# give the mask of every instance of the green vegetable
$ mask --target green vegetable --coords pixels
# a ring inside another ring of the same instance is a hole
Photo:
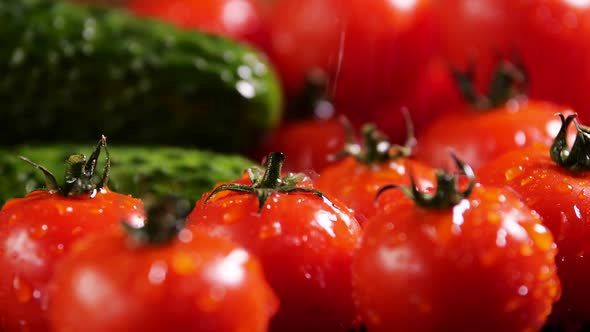
[[[35,142],[92,142],[102,134],[123,143],[181,144],[221,151],[240,151],[252,146],[259,138],[277,125],[280,117],[281,98],[280,87],[273,69],[262,54],[252,48],[227,39],[199,32],[182,30],[161,22],[139,18],[118,9],[99,7],[86,7],[54,0],[0,0],[0,144],[6,145]]]
[[[186,148],[110,146],[111,164],[110,174],[107,186],[114,191],[131,195],[142,199],[148,203],[171,197],[176,199],[185,207],[192,207],[194,203],[204,192],[209,191],[219,182],[233,180],[241,176],[245,169],[256,165],[251,161],[239,156]],[[57,145],[39,146],[40,147],[24,146],[0,149],[0,204],[2,205],[11,198],[22,197],[31,191],[45,187],[45,178],[41,172],[17,157],[24,156],[37,163],[41,164],[59,177],[64,168],[65,160],[71,154],[82,153],[89,157],[92,151],[92,146]],[[104,155],[99,160],[99,170],[104,162]]]

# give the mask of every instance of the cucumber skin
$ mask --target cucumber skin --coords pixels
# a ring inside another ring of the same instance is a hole
[[[26,143],[69,142],[92,142],[103,134],[122,143],[137,144],[185,145],[221,151],[244,151],[277,126],[280,119],[282,96],[276,73],[265,57],[255,49],[228,39],[199,32],[182,30],[165,23],[137,17],[118,9],[102,7],[88,7],[52,0],[0,0],[0,125],[0,144],[7,146]]]
[[[217,183],[238,179],[246,168],[255,166],[254,162],[238,155],[226,154],[194,149],[171,147],[144,147],[118,146],[109,148],[111,156],[111,170],[107,186],[111,190],[143,199],[145,203],[156,202],[160,199],[175,198],[183,209],[191,208],[204,192],[210,191]],[[61,145],[55,146],[24,146],[0,149],[0,207],[9,199],[23,197],[32,190],[45,188],[43,173],[17,157],[24,156],[48,168],[56,177],[59,183],[63,183],[65,158],[71,154],[80,153],[89,156],[92,152],[92,146]],[[102,153],[96,170],[101,174],[105,159],[104,153]]]

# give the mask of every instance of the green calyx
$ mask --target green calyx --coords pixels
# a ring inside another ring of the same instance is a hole
[[[510,100],[527,94],[528,86],[528,80],[526,72],[521,62],[517,60],[513,62],[505,61],[499,61],[493,74],[487,95],[478,92],[475,86],[475,67],[473,63],[470,64],[466,71],[462,71],[455,68],[451,68],[451,73],[455,80],[460,91],[466,100],[475,108],[479,110],[486,110],[495,108],[503,105]]]
[[[326,199],[322,193],[312,188],[296,187],[297,184],[307,178],[304,174],[299,173],[291,174],[282,177],[282,166],[285,160],[284,154],[280,152],[273,152],[269,154],[266,170],[256,167],[248,169],[248,174],[252,184],[251,185],[237,184],[225,184],[218,187],[211,192],[206,198],[204,202],[207,203],[213,196],[222,191],[227,190],[237,192],[252,193],[256,195],[259,203],[258,212],[260,212],[269,196],[274,192],[285,193],[292,193],[297,192],[310,193],[319,197]]]
[[[164,245],[173,241],[185,226],[185,217],[187,214],[187,207],[182,200],[177,199],[173,197],[167,197],[153,204],[147,211],[147,221],[140,227],[134,227],[127,222],[122,222],[122,225],[129,236],[138,246],[146,245]]]
[[[562,125],[550,149],[550,156],[553,161],[560,166],[573,171],[581,171],[590,170],[590,127],[580,125],[576,120],[576,114],[573,114],[566,117],[560,113],[558,115],[562,121]],[[567,143],[567,129],[573,121],[577,131],[575,140],[570,149]]]
[[[395,185],[388,185],[382,188],[377,192],[375,200],[384,192],[391,189],[400,189],[406,196],[414,201],[417,205],[425,208],[442,209],[446,209],[456,205],[471,194],[475,186],[475,175],[473,169],[468,165],[464,163],[453,154],[452,157],[461,172],[457,174],[448,173],[440,169],[436,171],[436,178],[437,186],[435,192],[431,194],[420,192],[418,188],[412,171],[410,169],[410,186],[406,187]],[[467,176],[469,180],[468,186],[463,192],[459,191],[459,186],[458,182],[460,174]]]
[[[45,177],[47,191],[58,193],[65,196],[84,194],[90,194],[102,188],[107,185],[110,169],[110,156],[106,141],[106,137],[102,136],[93,152],[88,159],[82,154],[75,154],[68,157],[65,162],[65,183],[60,187],[56,178],[47,168],[32,161],[25,157],[21,156],[19,158],[36,168],[42,171]],[[95,173],[98,159],[102,148],[104,148],[106,156],[106,160],[102,175],[98,178]]]
[[[347,142],[342,150],[331,157],[334,160],[346,157],[351,156],[361,163],[369,165],[375,164],[400,158],[410,156],[416,143],[413,127],[408,111],[403,108],[403,114],[405,119],[407,131],[406,143],[402,146],[390,143],[386,135],[379,131],[374,124],[367,124],[363,126],[361,130],[362,134],[362,145],[356,142],[359,140],[355,138],[352,127],[349,122],[343,119],[343,124],[346,130]]]

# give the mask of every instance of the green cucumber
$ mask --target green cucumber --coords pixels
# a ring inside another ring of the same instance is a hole
[[[202,150],[171,147],[150,147],[114,146],[109,148],[111,159],[111,169],[107,187],[114,191],[134,196],[150,202],[171,197],[179,200],[182,205],[192,207],[202,194],[210,190],[219,182],[234,180],[242,175],[245,169],[254,165],[252,161],[235,154],[224,154]],[[22,156],[46,167],[57,177],[58,181],[62,181],[66,157],[77,152],[89,156],[92,152],[92,145],[85,146],[69,145],[49,145],[45,146],[24,146],[0,149],[0,205],[13,198],[24,197],[28,192],[45,187],[44,174],[17,157]],[[101,171],[104,158],[104,153],[99,160],[99,171]]]
[[[100,7],[90,7],[54,0],[0,0],[0,144],[7,145],[41,142],[92,142],[103,134],[122,143],[141,144],[185,145],[221,151],[245,151],[279,123],[281,105],[281,91],[275,71],[264,56],[253,48],[228,39],[199,32],[182,30],[165,23],[137,17],[119,9]]]

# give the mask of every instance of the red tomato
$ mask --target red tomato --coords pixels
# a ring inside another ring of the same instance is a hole
[[[99,155],[93,154],[88,161],[80,155],[69,157],[71,171],[78,166],[85,165],[81,174],[72,173],[75,184],[67,190],[63,187],[58,190],[49,181],[49,190],[32,192],[24,198],[14,199],[7,202],[0,212],[0,281],[0,330],[4,332],[20,331],[32,331],[39,332],[48,331],[47,321],[44,312],[47,306],[46,286],[53,274],[55,265],[69,249],[74,241],[94,232],[120,224],[124,219],[133,222],[144,222],[143,202],[130,196],[112,192],[105,186],[101,177],[98,184],[93,179],[93,164]],[[95,152],[99,151],[100,145]]]
[[[431,168],[419,162],[411,160],[408,156],[412,146],[400,147],[391,145],[373,125],[368,125],[363,128],[364,139],[364,147],[359,144],[349,143],[345,151],[345,158],[324,169],[315,181],[315,186],[321,191],[330,197],[336,198],[345,204],[354,211],[356,219],[363,225],[366,220],[374,215],[378,210],[375,205],[376,194],[381,187],[391,184],[409,185],[408,173],[413,172],[417,179],[417,185],[422,189],[434,187],[434,176]],[[391,196],[394,193],[386,193]]]
[[[551,324],[564,328],[568,331],[575,331],[583,324],[590,320],[590,286],[587,281],[590,276],[590,258],[584,252],[590,252],[590,227],[586,219],[590,212],[590,202],[587,198],[590,194],[590,175],[587,156],[590,152],[582,137],[571,150],[582,154],[569,153],[565,137],[565,130],[574,117],[570,116],[563,124],[562,130],[556,140],[555,151],[551,154],[560,163],[553,162],[549,148],[544,146],[508,153],[498,158],[479,170],[479,175],[482,183],[487,184],[506,186],[516,193],[523,202],[541,215],[543,222],[554,235],[559,251],[556,259],[559,277],[562,283],[563,290],[561,299],[555,306],[550,320]],[[581,129],[580,136],[588,135],[588,129]]]
[[[307,77],[305,87],[295,98],[291,99],[287,106],[285,122],[269,136],[267,140],[256,150],[256,159],[262,158],[272,151],[280,151],[289,156],[290,160],[283,170],[289,172],[304,172],[308,174],[317,174],[326,166],[331,163],[330,156],[340,151],[345,143],[347,121],[343,118],[334,116],[334,107],[326,95],[326,80],[325,73],[318,71],[314,71]]]
[[[320,172],[331,163],[330,156],[340,151],[345,143],[345,131],[342,122],[339,118],[331,118],[327,119],[315,119],[299,121],[287,123],[281,127],[270,137],[269,142],[261,148],[266,154],[269,151],[280,151],[290,156],[290,160],[289,164],[285,165],[285,171],[290,172],[304,172],[307,174],[315,174]]]
[[[467,106],[461,112],[450,112],[435,121],[418,136],[415,158],[436,167],[450,167],[447,156],[450,149],[476,169],[508,151],[529,147],[539,143],[550,146],[560,127],[560,122],[553,114],[560,112],[572,112],[566,108],[552,103],[532,100],[513,99],[505,105],[490,110],[476,111],[471,107]]]
[[[380,199],[381,212],[367,222],[361,243],[353,261],[353,277],[356,302],[369,332],[409,331],[479,331],[483,332],[514,331],[539,331],[559,294],[559,287],[554,258],[557,250],[551,234],[541,223],[539,216],[527,207],[508,191],[478,186],[463,193],[457,192],[455,176],[439,172],[437,193],[423,193],[414,188],[413,199],[406,197],[394,200]]]
[[[362,113],[354,109],[348,110],[344,107],[340,107],[341,113],[348,114],[352,122],[359,124],[370,122],[378,123],[380,130],[387,134],[391,141],[395,143],[402,143],[405,138],[405,121],[400,109],[406,109],[410,112],[416,133],[419,134],[428,127],[431,123],[444,114],[463,105],[464,101],[450,72],[448,64],[436,56],[423,68],[417,78],[417,82],[407,92],[381,104],[372,105]]]
[[[352,325],[355,318],[350,271],[353,251],[360,236],[360,227],[351,212],[343,205],[330,201],[312,189],[310,182],[306,180],[296,184],[296,176],[290,176],[280,179],[280,168],[285,156],[279,153],[271,153],[264,176],[261,170],[252,169],[250,179],[243,178],[232,185],[220,186],[197,202],[187,219],[187,226],[204,229],[213,234],[226,236],[245,246],[260,259],[270,284],[278,295],[281,305],[277,314],[271,322],[270,332],[306,331],[343,331]],[[231,187],[238,192],[230,192]]]
[[[168,241],[157,245],[136,243],[120,228],[92,235],[75,244],[71,251],[61,262],[50,285],[51,297],[48,311],[54,332],[78,331],[105,332],[143,331],[148,332],[173,331],[191,331],[214,332],[238,331],[266,332],[270,318],[276,311],[278,302],[264,277],[259,262],[244,249],[223,238],[216,238],[195,230],[191,231],[185,229]]]
[[[138,15],[158,18],[172,23],[184,28],[199,29],[207,32],[254,43],[256,45],[264,45],[268,37],[261,7],[256,0],[130,0],[126,5],[131,11]]]
[[[374,1],[356,0],[281,0],[276,5],[270,24],[271,37],[269,53],[277,66],[288,92],[296,92],[303,84],[304,78],[311,69],[319,68],[329,73],[331,90],[337,105],[353,103],[362,106],[366,103],[390,98],[393,93],[401,93],[406,86],[415,79],[419,70],[427,61],[433,47],[431,26],[432,22],[429,2],[425,0],[409,1],[378,0]]]
[[[590,104],[585,87],[590,86],[590,65],[587,60],[590,56],[590,10],[590,2],[583,0],[481,0],[477,1],[463,0],[451,0],[438,3],[438,30],[440,34],[442,51],[446,58],[456,65],[462,65],[471,57],[481,64],[491,64],[490,58],[492,54],[518,52],[531,78],[530,97],[545,99],[572,106],[579,112],[582,119],[590,120]]]

